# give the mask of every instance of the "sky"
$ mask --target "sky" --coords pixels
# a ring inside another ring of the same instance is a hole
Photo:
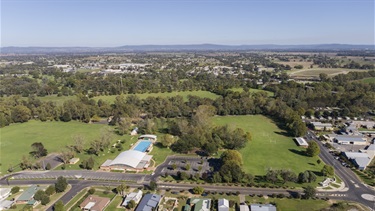
[[[337,43],[346,44],[374,44],[374,0],[1,0],[1,46],[19,46],[66,47],[76,46],[99,47],[110,47],[128,45],[140,45],[151,44],[160,45],[183,44],[204,44],[202,43],[233,45],[250,44],[325,44]]]

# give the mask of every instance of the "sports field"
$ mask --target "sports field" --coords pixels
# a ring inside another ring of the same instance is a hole
[[[227,124],[234,127],[238,127],[250,132],[252,136],[252,141],[246,145],[246,147],[240,150],[244,161],[244,170],[249,173],[256,175],[264,175],[269,168],[278,169],[289,169],[297,173],[307,170],[310,170],[318,172],[322,169],[323,164],[317,165],[317,157],[312,158],[304,155],[303,154],[304,149],[298,147],[292,138],[284,135],[284,131],[280,130],[272,120],[262,115],[247,115],[245,116],[236,116],[214,117],[213,120],[214,124],[219,125],[223,125]]]
[[[48,153],[59,152],[67,145],[73,143],[73,135],[81,134],[86,140],[86,146],[88,146],[89,142],[100,137],[100,132],[102,128],[106,128],[109,126],[97,124],[89,124],[72,121],[67,123],[63,122],[52,122],[30,121],[26,123],[14,124],[0,129],[1,138],[0,153],[0,174],[5,174],[10,165],[15,165],[20,162],[23,155],[28,156],[31,149],[31,144],[35,142],[42,142],[45,147],[48,151]],[[113,143],[121,137],[114,134],[113,133]],[[83,158],[89,157],[89,155],[79,154],[78,157]],[[100,162],[106,158],[100,155],[97,160]],[[110,154],[111,158],[116,155]],[[130,143],[128,141],[125,145]]]

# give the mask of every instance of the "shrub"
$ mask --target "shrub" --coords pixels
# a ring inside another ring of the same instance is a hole
[[[93,194],[94,194],[96,190],[94,189],[96,188],[90,188],[88,191],[88,193],[92,195]]]
[[[21,188],[17,186],[13,186],[15,187],[12,187],[11,192],[13,194],[18,193],[20,189]]]

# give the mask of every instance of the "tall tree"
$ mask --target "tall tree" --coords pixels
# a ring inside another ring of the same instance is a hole
[[[36,142],[31,145],[32,149],[33,150],[29,153],[32,154],[35,158],[39,158],[47,155],[48,153],[47,154],[47,149],[44,148],[44,145],[40,142]]]
[[[315,141],[311,141],[310,143],[309,141],[308,148],[306,150],[306,154],[311,157],[313,157],[319,155],[320,151],[320,147],[319,146]]]
[[[66,178],[65,178],[61,176],[59,177],[58,178],[55,184],[55,189],[57,193],[64,192],[67,187],[68,184]]]

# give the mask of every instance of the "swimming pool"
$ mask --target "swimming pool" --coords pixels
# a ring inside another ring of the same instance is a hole
[[[149,141],[143,140],[145,141],[140,141],[134,148],[134,150],[136,150],[141,152],[145,152],[149,147],[152,143],[153,142]]]

